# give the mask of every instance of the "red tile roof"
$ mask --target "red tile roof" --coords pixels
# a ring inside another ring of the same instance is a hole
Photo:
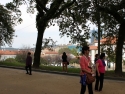
[[[102,44],[108,44],[108,43],[112,44],[116,44],[116,38],[105,38],[107,39],[103,39],[99,42],[102,42]]]
[[[104,38],[100,40],[100,43],[103,44],[110,44],[108,43],[112,44],[116,44],[116,39],[118,38],[114,38],[110,37],[111,38]],[[94,41],[97,42],[99,41]]]
[[[16,55],[22,52],[24,51],[16,51],[18,50],[14,51],[4,50],[0,50],[0,55]],[[30,52],[33,54],[33,52],[31,50]],[[27,52],[27,51],[26,50],[26,52]]]
[[[0,55],[16,55],[18,51],[12,51],[4,50],[0,50]]]
[[[89,45],[90,49],[91,50],[97,50],[99,48],[96,46],[91,45],[90,47]]]

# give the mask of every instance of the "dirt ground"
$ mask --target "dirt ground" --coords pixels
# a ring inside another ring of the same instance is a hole
[[[33,70],[33,75],[31,75],[25,74],[25,70],[12,69],[6,68],[0,68],[0,94],[80,94],[80,84],[79,82],[80,78],[76,76],[71,76],[55,74],[39,72],[34,72]],[[104,87],[102,92],[94,92],[94,94],[125,94],[125,82],[123,81],[105,80],[104,83]],[[93,87],[94,85],[96,83],[93,83]],[[87,90],[86,93],[87,94],[88,94]]]

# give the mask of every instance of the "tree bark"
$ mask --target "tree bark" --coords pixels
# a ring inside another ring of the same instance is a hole
[[[125,21],[123,22],[122,22],[119,29],[118,38],[116,52],[116,61],[115,59],[116,63],[115,71],[116,75],[117,75],[121,76],[122,74],[122,57],[123,47],[125,34],[125,30],[124,25],[125,27]]]
[[[38,33],[36,45],[34,56],[34,60],[33,67],[35,68],[39,68],[40,63],[41,51],[42,45],[42,41],[45,29],[47,21],[43,20],[45,21],[40,21],[42,22],[41,25],[38,26]]]

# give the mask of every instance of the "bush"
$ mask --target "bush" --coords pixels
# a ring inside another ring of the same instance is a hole
[[[23,63],[25,63],[27,54],[17,54],[16,59],[15,57],[16,61]]]
[[[24,67],[26,65],[24,64],[19,62],[12,58],[9,58],[4,61],[0,61],[0,65],[13,66]]]
[[[40,58],[40,64],[42,64],[47,65],[48,63],[49,62],[45,59],[43,58]]]
[[[17,63],[17,61],[13,58],[9,58],[7,59],[3,62],[12,63]]]
[[[79,60],[76,58],[74,58],[70,60],[71,65],[72,64],[75,63],[79,64]]]

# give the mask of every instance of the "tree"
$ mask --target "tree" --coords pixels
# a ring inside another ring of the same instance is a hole
[[[58,53],[61,54],[63,54],[63,52],[67,52],[65,53],[70,54],[71,52],[72,51],[68,48],[63,48],[59,49]]]
[[[125,34],[125,30],[124,25],[125,27],[125,21],[124,16],[125,18],[125,10],[124,12],[125,6],[125,0],[97,0],[99,1],[95,0],[77,0],[77,3],[76,3],[63,12],[65,16],[62,17],[62,21],[59,22],[60,26],[61,33],[62,35],[66,34],[72,38],[73,40],[73,42],[85,42],[82,40],[88,39],[89,37],[89,26],[87,25],[93,24],[98,25],[98,20],[97,22],[98,16],[98,11],[100,14],[100,28],[101,28],[103,33],[102,34],[103,38],[106,38],[113,37],[117,38],[116,43],[117,46],[116,51],[116,61],[115,59],[116,64],[115,73],[118,75],[122,75],[122,53],[123,45],[125,38],[124,39]],[[90,23],[89,24],[86,22],[90,21]],[[84,33],[82,32],[83,30],[84,32]]]
[[[57,66],[61,66],[62,60],[62,56],[61,55],[57,55],[56,57],[55,55],[55,60],[54,60],[57,65]]]
[[[5,6],[0,4],[0,46],[2,46],[6,44],[9,44],[7,45],[11,46],[13,37],[14,37],[14,31],[15,31],[13,27],[18,23],[21,23],[22,21],[21,17],[20,19],[21,13],[16,7],[17,6],[15,6],[11,3],[6,4]]]
[[[42,40],[44,32],[46,27],[49,26],[49,21],[51,26],[51,22],[53,22],[53,18],[54,19],[60,16],[60,15],[63,11],[65,9],[74,3],[75,0],[74,0],[71,2],[64,2],[64,0],[45,0],[39,1],[41,0],[36,0],[36,6],[38,13],[36,19],[37,24],[38,34],[37,40],[35,53],[34,56],[34,67],[38,67],[39,65],[39,59],[41,51]],[[46,5],[47,7],[49,1],[51,1],[50,7],[46,8]]]
[[[75,63],[79,64],[79,60],[76,58],[74,58],[70,60],[71,65],[72,64]]]
[[[13,0],[13,3],[17,5],[18,6],[19,6],[26,3],[28,4],[29,3],[28,11],[31,12],[35,10],[33,9],[36,8],[38,12],[36,18],[36,25],[38,32],[37,41],[36,43],[36,47],[34,55],[34,61],[33,66],[37,68],[39,67],[40,62],[40,58],[42,42],[44,32],[47,26],[53,25],[52,24],[52,23],[54,20],[55,19],[59,18],[60,14],[66,9],[73,4],[76,0],[71,0],[73,1],[69,0],[65,1],[66,0]],[[36,6],[34,7],[34,1],[35,3]]]
[[[125,13],[124,9],[125,11],[125,5],[124,7],[125,3],[125,0],[120,0],[116,1],[112,0],[110,2],[106,1],[108,2],[103,2],[103,6],[101,5],[97,6],[98,10],[102,12],[103,13],[107,14],[110,20],[111,18],[112,22],[116,22],[111,24],[114,24],[109,26],[112,27],[114,25],[115,25],[116,31],[118,35],[117,34],[117,39],[116,46],[117,44],[116,51],[116,58],[115,63],[116,61],[116,66],[115,70],[116,74],[121,75],[122,75],[122,55],[123,45],[125,40],[124,35],[125,37],[125,31],[124,33],[125,29],[124,27],[125,25],[125,21],[124,16],[125,18]],[[112,30],[114,29],[110,30],[110,31],[114,31]]]
[[[32,58],[33,56],[33,51],[32,53],[30,49],[31,49],[29,46],[23,45],[21,49],[18,51],[15,59],[19,62],[24,63],[26,62],[27,53],[30,51],[31,53]]]
[[[58,41],[55,41],[49,37],[50,38],[44,38],[42,41],[42,48],[40,49],[45,49],[46,48],[51,51],[53,51],[55,46],[56,46],[56,42]]]
[[[75,55],[76,57],[78,55],[77,50],[78,49],[75,48],[71,49],[71,54]]]
[[[48,61],[43,57],[41,57],[40,62],[40,64],[47,65]]]

